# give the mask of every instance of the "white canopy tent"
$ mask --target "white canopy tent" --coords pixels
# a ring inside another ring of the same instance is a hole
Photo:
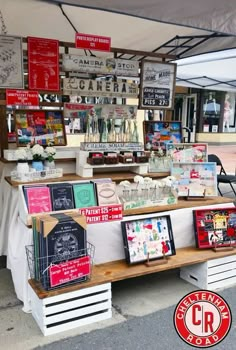
[[[205,89],[213,90],[226,91],[236,92],[236,76],[235,72],[236,62],[236,50],[229,50],[221,53],[202,55],[200,57],[196,57],[188,58],[177,61],[177,73],[176,84],[182,86]]]
[[[53,38],[63,41],[74,42],[74,31],[108,36],[112,38],[112,47],[151,51],[171,55],[169,59],[180,58],[227,49],[236,48],[236,8],[233,4],[235,0],[228,0],[226,4],[220,0],[180,0],[176,1],[150,0],[143,1],[139,0],[116,0],[83,1],[75,0],[62,1],[26,0],[0,0],[0,8],[8,34],[17,34],[23,36],[35,36]],[[142,56],[121,55],[125,58],[141,59]]]

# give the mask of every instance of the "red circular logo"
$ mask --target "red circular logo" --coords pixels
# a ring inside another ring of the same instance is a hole
[[[174,325],[179,336],[188,344],[195,347],[202,348],[210,347],[215,345],[222,341],[225,338],[229,331],[232,323],[232,317],[230,308],[224,299],[216,293],[205,290],[200,290],[188,294],[183,298],[179,302],[175,309],[174,316]]]

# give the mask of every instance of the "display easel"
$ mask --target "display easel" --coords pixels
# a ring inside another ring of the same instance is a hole
[[[148,252],[147,258],[147,262],[144,264],[148,267],[156,266],[166,264],[168,263],[168,259],[164,252],[163,251],[163,256],[162,258],[157,260],[158,259],[154,260],[150,260],[150,255]]]
[[[198,195],[200,196],[191,196],[190,194],[190,190],[188,190],[188,195],[184,198],[188,201],[189,200],[190,202],[190,200],[192,201],[197,200],[195,201],[201,200],[205,200],[207,199],[205,193],[206,195],[206,191],[205,189],[202,196]]]

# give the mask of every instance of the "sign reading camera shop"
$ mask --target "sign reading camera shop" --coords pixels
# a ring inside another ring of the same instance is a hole
[[[81,96],[93,96],[116,97],[124,97],[137,98],[138,94],[138,84],[135,83],[117,82],[101,80],[84,79],[72,78],[64,78],[63,81],[63,90],[64,94],[77,94]]]
[[[140,82],[139,109],[172,109],[174,100],[174,94],[176,75],[176,64],[163,63],[152,61],[146,60],[142,62]]]
[[[78,72],[76,71],[87,73],[106,74],[126,76],[134,77],[138,76],[139,70],[139,61],[124,60],[122,59],[94,57],[85,56],[81,56],[73,54],[62,54],[62,69],[65,71],[73,71]]]

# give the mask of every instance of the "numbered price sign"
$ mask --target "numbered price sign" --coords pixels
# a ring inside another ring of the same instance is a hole
[[[139,109],[173,109],[174,92],[176,75],[176,64],[162,63],[154,61],[149,61],[147,60],[142,62],[140,84]]]
[[[118,204],[116,205],[101,206],[85,208],[80,209],[80,214],[85,216],[87,224],[93,224],[113,221],[122,220],[123,216],[122,213],[122,205]]]

